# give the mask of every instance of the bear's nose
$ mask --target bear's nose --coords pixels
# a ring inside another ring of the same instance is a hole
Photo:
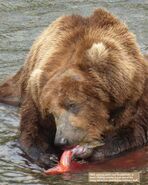
[[[68,145],[68,140],[65,138],[55,138],[54,144],[58,146],[61,146]]]

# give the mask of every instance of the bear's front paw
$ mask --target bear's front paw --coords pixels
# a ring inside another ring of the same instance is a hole
[[[50,151],[46,152],[40,149],[38,149],[40,148],[35,146],[29,147],[25,147],[21,145],[21,149],[25,152],[26,155],[27,153],[27,156],[24,156],[27,157],[28,155],[29,159],[31,159],[32,160],[41,167],[47,168],[52,167],[56,165],[58,161],[58,156],[55,154],[53,154],[53,150],[51,154]]]
[[[55,166],[58,162],[58,158],[55,154],[45,153],[47,154],[42,154],[37,162],[41,167],[47,168]]]
[[[90,158],[91,161],[104,160],[106,155],[106,149],[105,151],[104,147],[99,147],[98,149],[97,147],[95,151],[94,149],[94,151]]]

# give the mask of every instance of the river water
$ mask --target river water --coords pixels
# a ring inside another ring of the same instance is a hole
[[[137,39],[143,53],[148,53],[148,0],[0,0],[0,79],[1,81],[17,71],[23,63],[27,53],[37,35],[54,20],[61,15],[74,13],[84,15],[89,15],[93,9],[100,7],[104,7],[116,15],[129,25],[130,30],[134,32],[137,36]],[[19,127],[19,110],[13,107],[1,104],[0,105],[0,185],[10,185],[8,184],[17,185],[17,184],[24,185],[38,185],[57,184],[62,185],[67,184],[78,185],[91,184],[88,180],[88,170],[83,172],[64,174],[64,175],[45,177],[42,173],[42,169],[25,158],[22,151],[18,147],[17,141],[19,133],[18,129]],[[129,156],[117,159],[101,165],[94,170],[101,171],[101,169],[112,171],[120,171],[124,170],[129,171],[141,171],[141,184],[146,185],[148,182],[148,176],[147,161],[146,157],[148,149],[147,147],[136,153],[132,154]],[[96,183],[105,185],[107,183]],[[135,162],[139,160],[139,164]],[[121,168],[125,165],[125,169]],[[135,158],[135,161],[131,161]]]

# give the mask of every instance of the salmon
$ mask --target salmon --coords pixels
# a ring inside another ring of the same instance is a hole
[[[52,175],[61,174],[67,172],[71,171],[70,170],[70,165],[72,160],[73,152],[72,150],[68,150],[64,151],[61,157],[60,161],[57,166],[54,167],[44,171],[45,174],[48,175]]]

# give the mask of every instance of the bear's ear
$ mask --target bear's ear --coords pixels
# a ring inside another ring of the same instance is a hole
[[[88,49],[86,53],[89,60],[91,60],[93,62],[98,62],[103,60],[107,57],[108,53],[106,46],[105,47],[104,43],[100,42],[98,43],[93,43],[90,49]]]

